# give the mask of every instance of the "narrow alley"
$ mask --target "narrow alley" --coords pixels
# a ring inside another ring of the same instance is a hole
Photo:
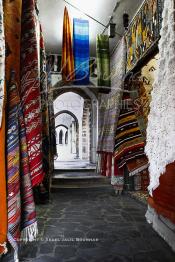
[[[37,242],[22,246],[20,254],[21,262],[114,262],[175,262],[175,256],[170,247],[158,235],[146,221],[145,217],[146,209],[146,205],[142,204],[126,195],[117,197],[113,195],[113,191],[109,186],[104,189],[99,188],[81,189],[63,189],[56,193],[53,192],[51,202],[46,206],[39,206],[38,209],[39,234]],[[13,254],[10,261],[10,256],[4,257],[3,262],[13,262]]]

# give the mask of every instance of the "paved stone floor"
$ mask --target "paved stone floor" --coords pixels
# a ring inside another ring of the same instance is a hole
[[[52,199],[50,204],[38,208],[39,227],[40,233],[37,242],[22,246],[20,252],[20,261],[25,262],[175,262],[175,255],[168,246],[152,229],[147,223],[144,216],[147,207],[126,195],[117,197],[112,195],[111,189],[75,189],[77,190],[66,189],[52,195]],[[3,262],[13,261],[11,257],[7,256],[2,259]]]

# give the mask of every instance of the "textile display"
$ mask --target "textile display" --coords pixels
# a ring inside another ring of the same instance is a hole
[[[160,32],[162,16],[162,0],[145,0],[141,8],[138,13],[133,20],[130,26],[126,35],[127,45],[127,71],[129,71],[133,69],[133,68],[137,63],[155,43],[157,40],[158,42]]]
[[[75,76],[75,83],[80,85],[84,85],[89,84],[90,68],[89,70],[90,62],[90,55],[89,36],[89,21],[87,20],[80,19],[74,18],[73,21],[73,48],[74,56]]]
[[[6,187],[6,162],[5,158],[6,154],[5,149],[5,126],[6,128],[5,121],[5,102],[6,98],[5,91],[5,84],[4,80],[5,76],[5,48],[4,29],[4,25],[3,8],[2,1],[0,1],[0,182],[1,180],[0,187],[0,239],[0,254],[5,254],[7,251],[6,247],[7,235],[7,218]]]
[[[74,64],[74,60],[72,42],[71,27],[70,20],[67,8],[65,7],[64,11],[63,28],[63,34],[62,53],[62,80],[66,82],[72,81],[75,79]]]
[[[2,120],[2,124],[0,130],[0,174],[0,182],[1,180],[0,187],[0,231],[0,254],[5,254],[7,251],[6,245],[7,239],[7,205],[6,201],[7,197],[6,188],[6,165],[5,138],[6,133],[5,130],[6,125],[5,124],[5,103],[4,101],[3,109]],[[6,96],[5,94],[5,98],[6,100]]]
[[[129,96],[125,93],[124,95],[122,105],[123,103],[122,109],[120,113],[116,134],[115,150],[114,154],[115,160],[119,161],[118,162],[119,168],[123,167],[129,160],[144,156],[144,148],[145,144],[144,139],[140,131],[133,107],[132,101],[131,100]]]
[[[7,85],[7,97],[8,101],[7,106],[7,139],[6,143],[7,157],[7,175],[8,205],[8,232],[7,236],[9,242],[15,251],[15,261],[18,261],[18,243],[20,240],[21,234],[29,241],[33,240],[37,233],[37,228],[35,208],[33,197],[33,193],[31,185],[31,176],[29,168],[28,155],[26,140],[26,135],[23,114],[21,107],[21,103],[19,94],[20,90],[20,57],[21,23],[22,1],[19,0],[14,2],[4,1],[4,15],[5,35],[7,52],[6,53],[6,65],[5,69]]]
[[[113,155],[111,153],[107,153],[103,152],[104,153],[100,153],[99,156],[99,163],[98,161],[99,165],[98,172],[99,173],[103,176],[111,177],[109,176],[111,176],[112,168],[112,159]]]
[[[120,110],[122,95],[123,90],[124,86],[123,81],[123,77],[125,73],[126,53],[126,45],[124,37],[120,42],[118,46],[111,57],[110,61],[111,77],[111,92],[108,94],[101,94],[99,97],[99,121],[98,125],[99,127],[98,148],[97,152],[105,152],[112,153],[114,152],[115,138],[115,133],[116,131],[118,118]]]
[[[3,113],[4,94],[4,89],[5,71],[5,43],[4,26],[4,19],[3,8],[3,4],[2,0],[0,2],[0,128],[1,128]]]
[[[175,148],[174,144],[175,138],[175,129],[174,114],[175,116],[174,104],[175,88],[174,90],[175,80],[174,68],[175,62],[175,48],[174,44],[175,38],[175,31],[172,27],[175,21],[174,11],[175,9],[175,4],[173,0],[165,0],[164,4],[163,17],[162,27],[161,32],[161,38],[159,42],[159,50],[160,56],[158,62],[158,68],[155,77],[155,81],[153,87],[152,96],[152,100],[150,106],[150,113],[148,119],[147,138],[147,142],[146,146],[145,151],[148,157],[150,165],[149,169],[150,175],[150,184],[149,188],[150,194],[159,186],[159,180],[161,175],[165,173],[166,167],[169,164],[175,162]]]
[[[175,185],[174,187],[175,179],[174,173],[175,171],[175,163],[170,163],[172,164],[167,165],[165,174],[160,177],[160,182],[159,187],[154,190],[153,192],[153,196],[149,198],[148,203],[151,207],[155,209],[158,214],[164,216],[164,217],[169,219],[171,222],[175,224]]]
[[[97,72],[98,82],[98,86],[106,87],[110,87],[111,86],[110,71],[110,58],[109,41],[109,37],[106,35],[97,35],[97,50],[96,54],[97,60]]]
[[[22,19],[22,29],[21,52],[21,92],[22,107],[24,115],[26,130],[26,134],[30,167],[32,182],[33,187],[39,184],[43,181],[44,176],[43,165],[42,142],[42,122],[41,103],[40,88],[39,69],[37,43],[37,39],[35,19],[35,0],[23,0]],[[28,34],[25,33],[28,32]]]

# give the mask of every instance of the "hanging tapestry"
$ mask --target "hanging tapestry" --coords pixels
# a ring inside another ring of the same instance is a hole
[[[133,69],[133,68],[137,63],[156,42],[158,41],[160,33],[161,23],[162,17],[161,19],[162,11],[162,0],[145,0],[141,8],[138,13],[133,20],[130,26],[126,35],[127,45],[127,71],[129,71]]]
[[[0,129],[1,127],[3,114],[3,110],[4,94],[4,88],[5,70],[5,43],[4,26],[4,20],[2,0],[0,2]]]
[[[67,8],[65,7],[64,13],[63,26],[63,34],[62,53],[62,80],[67,82],[72,81],[75,79],[74,64],[74,60],[72,44],[71,27],[70,20]]]
[[[126,48],[125,39],[123,38],[120,43],[111,57],[110,61],[111,61],[110,65],[111,71],[111,86],[112,86],[110,94],[103,94],[99,96],[99,129],[98,148],[98,152],[105,152],[112,153],[114,152],[115,136],[120,108],[123,89],[124,86],[123,81],[123,77],[125,73],[126,52]]]
[[[89,43],[89,21],[87,20],[80,19],[74,18],[73,21],[73,47],[74,55],[75,75],[75,83],[80,85],[84,85],[89,84],[89,78],[90,72],[89,68],[90,62],[89,56],[90,58],[89,48],[90,50]]]
[[[117,128],[116,135],[115,140],[116,138],[115,145],[115,151],[114,156],[118,163],[118,167],[120,168],[124,166],[127,162],[128,161],[135,158],[144,156],[144,146],[145,144],[144,139],[140,131],[135,113],[133,109],[133,105],[132,100],[131,100],[129,95],[128,95],[125,90],[124,97],[122,103],[122,107],[119,118]]]
[[[109,37],[106,35],[97,35],[97,68],[98,82],[98,86],[105,87],[109,87],[111,86],[110,71],[110,58],[109,41]]]
[[[19,93],[20,89],[20,51],[21,29],[21,22],[22,0],[16,1],[4,1],[4,23],[5,27],[6,49],[7,49],[6,56],[6,67],[5,74],[6,72],[7,90],[8,99],[7,110],[7,172],[8,206],[8,234],[7,234],[9,243],[11,244],[15,251],[15,261],[18,261],[18,244],[22,232],[27,240],[33,240],[36,235],[37,231],[35,208],[33,197],[33,193],[31,185],[31,175],[29,170],[28,155],[26,140],[26,136],[23,116],[21,108]]]
[[[5,128],[5,80],[4,82],[5,74],[5,45],[4,28],[4,24],[3,9],[2,0],[0,2],[0,182],[1,180],[0,187],[0,239],[0,254],[3,254],[7,252],[6,248],[7,232],[7,214],[6,193],[6,162],[5,158],[6,154],[5,149],[5,135],[6,137]]]
[[[149,159],[150,167],[149,169],[150,173],[150,187],[149,185],[150,195],[159,185],[159,180],[161,175],[165,173],[166,167],[169,164],[175,162],[175,148],[174,144],[175,138],[175,121],[174,123],[175,113],[174,103],[175,91],[174,87],[175,85],[175,75],[174,71],[175,61],[175,54],[174,56],[175,49],[174,45],[175,37],[175,33],[173,29],[172,31],[172,26],[175,22],[174,12],[175,8],[175,4],[173,0],[165,0],[165,4],[163,14],[163,20],[161,32],[161,38],[159,42],[159,51],[160,57],[158,61],[158,68],[155,77],[155,81],[153,87],[152,95],[152,99],[150,107],[150,113],[148,119],[147,138],[147,142],[146,146],[145,151]]]
[[[21,93],[22,105],[24,114],[26,130],[26,134],[30,167],[32,182],[33,187],[39,184],[43,181],[44,174],[43,167],[42,140],[42,124],[41,101],[40,88],[39,69],[36,28],[35,19],[35,0],[23,0],[22,25],[22,30],[21,53]]]

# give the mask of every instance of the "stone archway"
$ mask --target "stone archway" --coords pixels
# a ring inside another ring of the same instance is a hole
[[[72,92],[76,94],[77,94],[85,99],[89,99],[91,104],[91,123],[90,130],[91,128],[90,141],[91,146],[90,149],[90,162],[94,164],[96,164],[97,159],[96,154],[97,150],[98,130],[98,101],[96,92],[92,91],[92,86],[91,88],[82,86],[73,86],[75,85],[67,86],[60,86],[60,85],[59,81],[57,84],[53,86],[52,91],[52,98],[54,102],[57,98],[65,93]]]
[[[79,123],[77,118],[71,111],[67,110],[63,110],[58,112],[54,115],[55,119],[59,116],[63,114],[67,114],[71,116],[75,121],[76,138],[76,157],[78,160],[79,156]],[[61,126],[65,126],[63,125],[58,125]]]

